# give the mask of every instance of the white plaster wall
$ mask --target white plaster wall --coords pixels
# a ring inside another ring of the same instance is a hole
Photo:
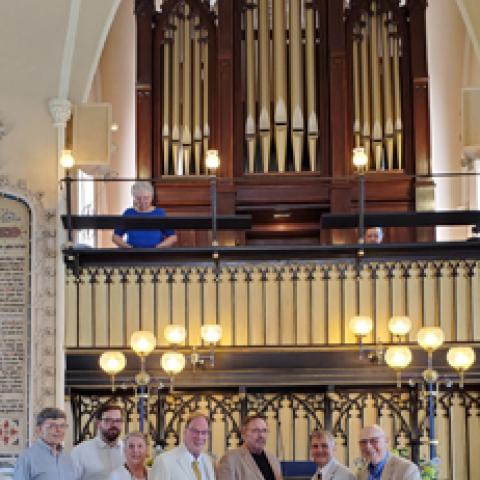
[[[56,134],[48,109],[48,99],[57,95],[58,83],[63,52],[63,41],[66,31],[66,19],[69,9],[69,3],[64,0],[50,0],[46,2],[34,2],[26,0],[17,0],[13,2],[0,2],[0,117],[7,129],[7,135],[0,140],[0,173],[9,176],[12,181],[21,180],[25,181],[31,190],[45,192],[44,202],[47,207],[55,207],[57,200],[57,189]]]
[[[429,3],[427,10],[428,65],[430,80],[431,145],[432,163],[432,169],[434,173],[443,172],[461,172],[460,162],[462,153],[461,130],[461,90],[465,85],[465,59],[472,60],[471,49],[467,48],[469,42],[464,24],[456,4],[451,0],[436,0]],[[462,203],[461,193],[462,179],[440,179],[436,178],[435,205],[437,210],[461,208]],[[468,234],[466,227],[458,228],[439,228],[437,232],[437,239],[442,240],[458,238],[463,240]]]
[[[113,121],[119,125],[119,131],[112,133],[112,141],[114,145],[111,160],[111,170],[117,177],[130,178],[135,177],[135,43],[135,18],[133,12],[133,0],[122,0],[109,33],[101,58],[97,74],[98,87],[95,94],[101,96],[100,101],[112,103],[112,111]],[[99,208],[105,212],[113,214],[120,213],[131,204],[130,184],[123,182],[105,184],[104,189],[99,188]],[[100,246],[111,246],[111,233],[105,232],[99,239]]]

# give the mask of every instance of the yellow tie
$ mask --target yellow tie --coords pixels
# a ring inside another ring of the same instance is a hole
[[[192,461],[192,467],[196,480],[202,480],[202,477],[199,465],[199,463],[197,460],[193,460],[195,461]]]

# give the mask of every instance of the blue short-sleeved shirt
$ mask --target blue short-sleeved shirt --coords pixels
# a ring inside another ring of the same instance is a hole
[[[133,248],[154,248],[166,238],[175,234],[175,230],[125,230],[120,228],[114,230],[115,234],[122,237],[125,235],[127,236],[126,240]],[[166,217],[165,211],[161,208],[156,207],[155,209],[150,212],[140,212],[131,207],[125,210],[123,214],[124,216],[161,217]]]
[[[72,461],[69,454],[62,451],[56,455],[52,450],[42,439],[37,439],[30,448],[26,449],[20,456],[17,461],[13,476],[13,480],[28,480],[32,479],[39,480],[76,480],[78,477]]]

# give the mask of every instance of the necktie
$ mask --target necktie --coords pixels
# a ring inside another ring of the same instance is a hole
[[[199,465],[199,463],[197,460],[193,460],[195,461],[192,461],[192,467],[196,480],[202,480],[202,477]]]
[[[317,475],[317,479],[320,480],[322,480],[322,472],[319,472]]]

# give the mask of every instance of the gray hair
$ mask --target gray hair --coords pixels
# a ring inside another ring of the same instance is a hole
[[[154,193],[154,189],[151,183],[147,181],[137,181],[132,185],[131,189],[131,193],[134,198],[138,193],[142,192],[146,192],[150,194],[153,198]]]
[[[310,435],[310,442],[311,442],[315,439],[323,437],[327,439],[329,443],[335,445],[335,438],[331,432],[327,430],[319,429],[315,429]]]
[[[64,411],[60,409],[53,407],[48,407],[41,410],[38,414],[36,418],[36,427],[41,426],[46,420],[50,419],[54,420],[61,419],[66,419],[66,415]]]

